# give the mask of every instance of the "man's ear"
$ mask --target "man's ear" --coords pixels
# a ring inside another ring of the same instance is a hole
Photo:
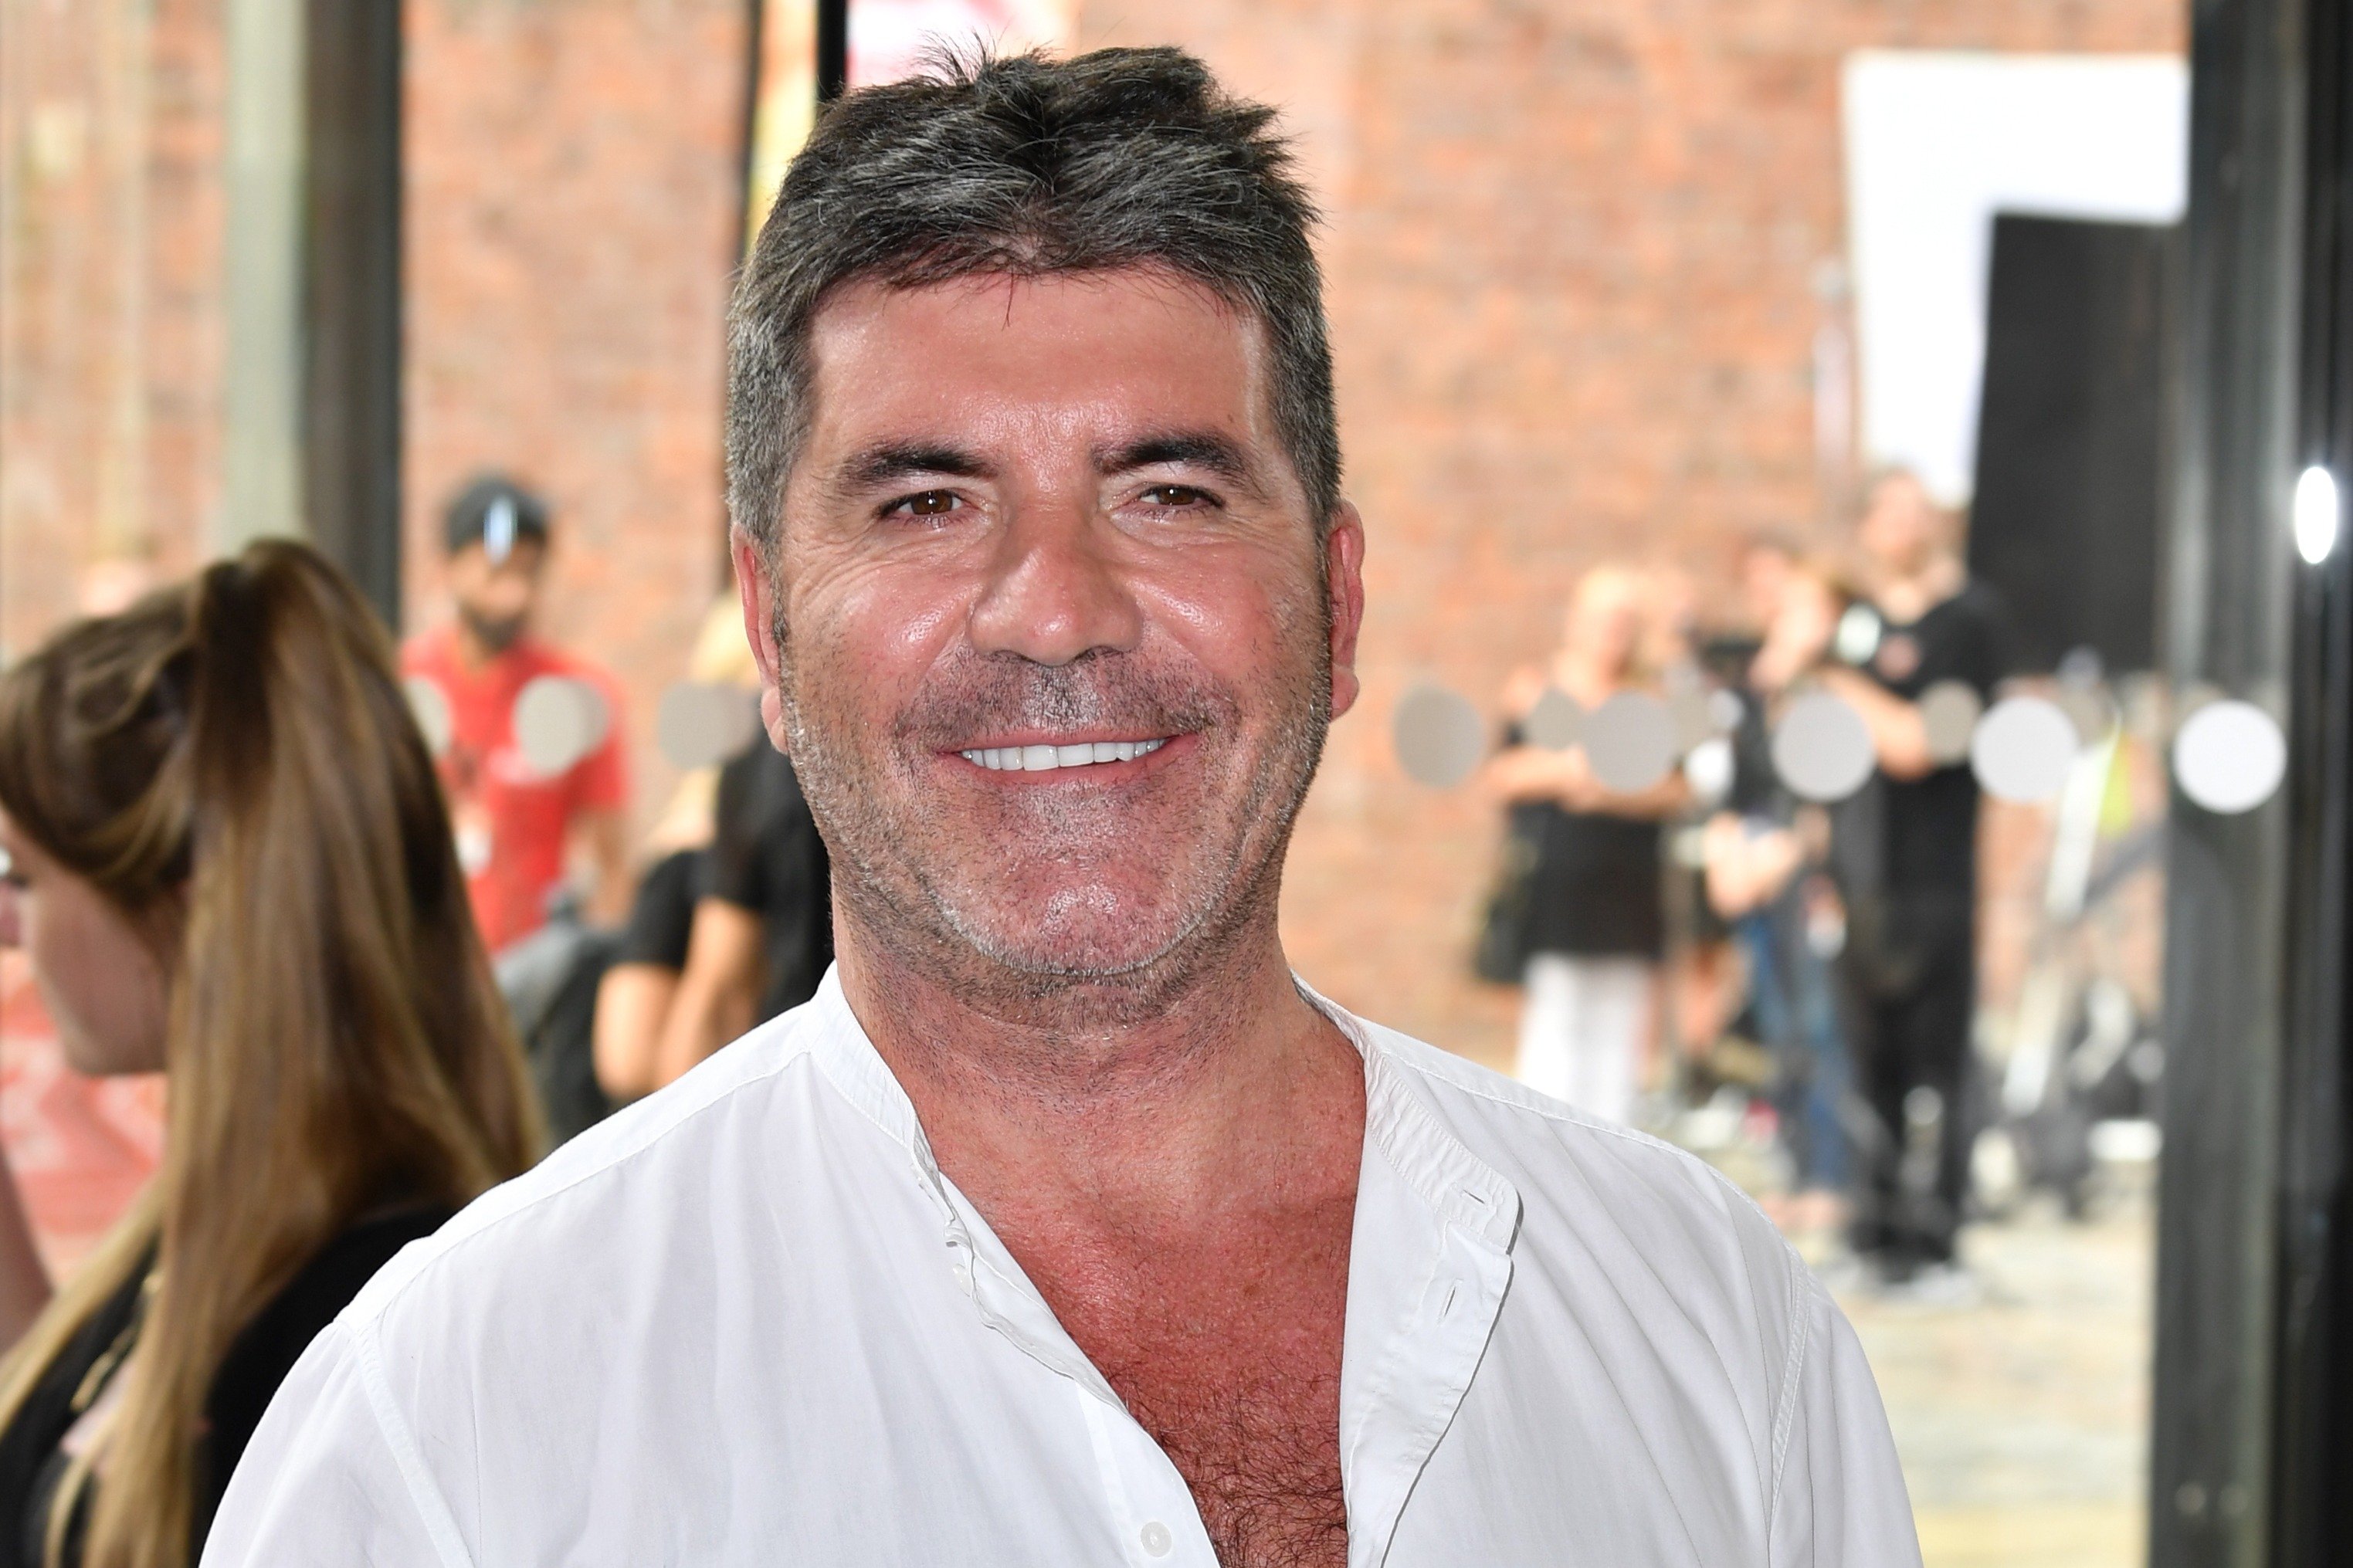
[[[1335,719],[1352,709],[1362,688],[1355,666],[1364,609],[1363,563],[1365,538],[1361,515],[1352,502],[1340,502],[1324,538],[1324,564],[1330,609],[1331,710]]]
[[[782,652],[775,637],[779,620],[773,603],[781,589],[766,568],[766,552],[740,528],[731,528],[730,548],[747,639],[761,678],[761,711],[764,727],[778,752],[787,752],[780,691]]]

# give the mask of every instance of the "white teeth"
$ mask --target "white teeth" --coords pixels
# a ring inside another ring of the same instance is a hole
[[[962,751],[960,756],[988,771],[1049,772],[1060,769],[1129,761],[1151,753],[1167,743],[1166,738],[1137,741],[1082,742],[1064,745],[1040,744],[1019,747],[979,748]]]

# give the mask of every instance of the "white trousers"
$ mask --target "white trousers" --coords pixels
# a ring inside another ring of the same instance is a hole
[[[1604,1120],[1622,1123],[1630,1117],[1640,1066],[1651,1029],[1654,999],[1653,965],[1645,959],[1629,956],[1579,956],[1539,952],[1528,960],[1514,1076],[1528,1086]]]

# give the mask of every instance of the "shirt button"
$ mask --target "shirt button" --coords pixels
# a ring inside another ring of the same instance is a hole
[[[1145,1524],[1140,1532],[1140,1542],[1146,1554],[1154,1558],[1167,1556],[1173,1546],[1173,1535],[1167,1526],[1156,1520]]]

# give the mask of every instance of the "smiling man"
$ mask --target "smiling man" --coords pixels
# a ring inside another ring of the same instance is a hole
[[[818,996],[482,1201],[391,1266],[313,1347],[255,1439],[212,1534],[207,1563],[1250,1565],[1890,1565],[1917,1562],[1903,1489],[1871,1376],[1840,1313],[1750,1204],[1697,1162],[1342,1012],[1290,973],[1275,924],[1283,852],[1330,721],[1355,702],[1364,529],[1344,500],[1310,213],[1264,110],[1227,98],[1189,57],[1151,49],[999,61],[850,96],[823,117],[766,226],[735,305],[730,453],[736,562],[776,743],[787,749],[832,856],[839,964]]]

